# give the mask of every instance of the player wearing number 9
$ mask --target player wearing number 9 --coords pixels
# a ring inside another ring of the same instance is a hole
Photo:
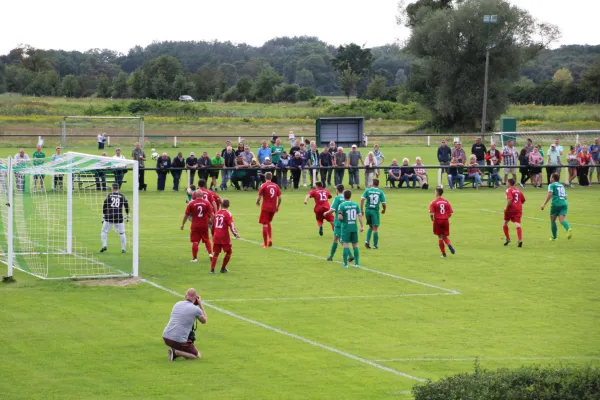
[[[271,223],[276,212],[278,212],[282,200],[281,191],[278,185],[272,182],[272,173],[268,171],[265,175],[266,182],[262,184],[259,190],[256,203],[259,207],[261,204],[261,198],[262,200],[262,204],[259,222],[262,226],[263,237],[264,241],[263,248],[271,247],[273,244],[273,240]]]
[[[112,193],[107,196],[103,204],[103,220],[101,236],[103,246],[100,252],[104,252],[107,251],[107,233],[113,228],[120,236],[122,253],[126,253],[126,241],[125,228],[123,223],[124,219],[129,221],[129,205],[127,200],[123,195],[119,193],[119,185],[116,183],[112,183]],[[124,217],[122,211],[124,207],[127,215]]]

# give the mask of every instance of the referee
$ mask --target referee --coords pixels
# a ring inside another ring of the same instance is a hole
[[[119,184],[113,182],[112,187],[112,193],[109,194],[104,201],[103,206],[103,220],[101,237],[103,246],[100,252],[104,252],[107,251],[107,235],[113,226],[115,231],[120,235],[121,243],[121,252],[125,254],[126,240],[124,223],[124,219],[129,221],[129,205],[127,200],[119,191]],[[123,215],[123,208],[125,209],[126,215]]]

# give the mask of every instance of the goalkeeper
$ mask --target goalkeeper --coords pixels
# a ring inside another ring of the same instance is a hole
[[[103,246],[100,252],[105,252],[107,249],[107,235],[113,226],[115,231],[120,235],[121,241],[121,252],[126,253],[126,240],[124,223],[124,219],[129,221],[129,205],[127,200],[119,191],[119,185],[116,183],[112,183],[112,193],[109,194],[104,201],[103,206],[103,220],[101,237]],[[123,215],[123,208],[125,209],[126,215]]]

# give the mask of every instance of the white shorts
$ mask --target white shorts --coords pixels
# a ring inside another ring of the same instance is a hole
[[[504,170],[504,174],[506,175],[511,174],[516,175],[517,173],[517,168],[515,167],[505,167]]]
[[[124,234],[125,232],[125,227],[124,223],[112,223],[104,221],[102,226],[102,230],[104,233],[108,233],[114,225],[114,230],[119,234]]]

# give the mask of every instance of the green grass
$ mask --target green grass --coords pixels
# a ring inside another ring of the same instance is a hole
[[[502,220],[503,190],[466,190],[446,193],[456,212],[451,221],[451,237],[458,253],[441,260],[427,211],[433,191],[410,190],[386,191],[388,211],[382,218],[380,250],[361,249],[361,265],[387,274],[341,268],[341,264],[326,262],[331,240],[328,228],[324,237],[318,236],[311,205],[303,205],[304,191],[284,191],[282,207],[274,222],[275,248],[265,249],[254,243],[262,241],[254,193],[227,192],[237,227],[245,241],[235,241],[229,275],[209,276],[207,257],[192,265],[187,231],[178,230],[185,204],[183,193],[156,192],[154,174],[148,173],[150,190],[140,194],[140,276],[182,294],[189,286],[197,288],[208,306],[208,324],[199,328],[197,344],[204,358],[198,361],[168,363],[161,334],[177,296],[143,283],[129,287],[88,287],[69,282],[41,281],[16,272],[17,283],[0,286],[0,325],[2,329],[0,364],[0,391],[6,399],[179,398],[186,395],[209,399],[321,399],[325,398],[366,399],[408,398],[415,381],[249,322],[255,321],[414,377],[432,380],[473,369],[472,358],[479,357],[484,368],[515,367],[525,364],[600,364],[597,255],[599,219],[597,209],[600,187],[569,189],[569,220],[576,234],[569,242],[561,229],[558,242],[549,243],[548,212],[539,210],[546,190],[525,189],[524,248],[503,247]],[[435,149],[413,147],[405,149],[383,148],[387,158],[421,155],[426,163],[434,158]],[[454,293],[390,276],[397,276],[461,292]],[[109,237],[108,256],[119,238],[112,232]],[[90,228],[98,233],[97,251],[100,247],[99,223]],[[318,299],[331,296],[360,296],[364,297]],[[285,298],[276,302],[248,299]],[[129,182],[124,188],[124,195],[131,197]],[[0,149],[0,157],[14,150]]]

